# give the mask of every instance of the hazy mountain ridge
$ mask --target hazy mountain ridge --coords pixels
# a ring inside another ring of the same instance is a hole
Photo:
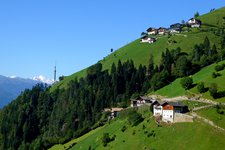
[[[18,96],[23,90],[32,88],[32,87],[38,83],[40,83],[40,81],[37,81],[29,79],[25,79],[17,77],[7,77],[0,75],[0,108],[1,108],[6,105]]]

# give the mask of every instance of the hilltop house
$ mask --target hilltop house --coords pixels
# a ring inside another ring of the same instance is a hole
[[[197,19],[193,18],[192,18],[188,20],[187,24],[193,28],[195,27],[198,28],[201,26],[201,21]]]
[[[180,33],[183,25],[179,23],[177,23],[170,25],[170,27],[169,32],[172,33]]]
[[[158,30],[158,34],[160,35],[164,35],[166,32],[166,28],[162,27],[161,26]]]
[[[111,112],[110,118],[112,119],[116,117],[119,113],[122,109],[123,111],[123,108],[105,108],[104,111],[107,112]]]
[[[153,108],[154,112],[153,110],[153,115],[156,116],[161,116],[162,114],[162,107],[159,101],[154,101],[152,104]]]
[[[139,97],[135,99],[131,99],[131,107],[139,107],[143,105],[149,105],[149,107],[152,103],[153,99],[149,97],[143,97],[139,96]]]
[[[150,43],[150,44],[155,42],[157,40],[155,38],[147,37],[149,36],[145,36],[141,38],[140,42],[143,43]]]
[[[162,121],[167,122],[174,122],[175,113],[186,113],[188,111],[188,107],[180,103],[176,102],[167,102],[161,103],[156,101],[152,103],[153,109],[153,115],[156,116],[160,116],[162,117]]]
[[[157,33],[157,29],[152,27],[151,27],[146,30],[148,35],[156,35]]]

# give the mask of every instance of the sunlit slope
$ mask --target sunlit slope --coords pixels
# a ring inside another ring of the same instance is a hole
[[[190,32],[184,32],[168,37],[168,35],[157,36],[157,41],[152,44],[144,43],[140,43],[140,38],[126,45],[115,51],[100,61],[103,66],[103,70],[108,69],[110,70],[112,63],[118,64],[117,63],[119,59],[123,62],[129,59],[132,59],[137,67],[141,64],[147,65],[151,53],[154,57],[155,64],[160,64],[161,53],[168,48],[170,50],[175,48],[180,47],[182,51],[188,53],[192,51],[195,44],[198,44],[203,42],[206,36],[210,39],[211,45],[215,44],[220,49],[220,37],[215,34],[215,30],[220,28],[223,23],[225,15],[225,7],[220,9],[219,9],[207,14],[203,15],[198,18],[202,20],[203,27],[198,29],[190,29]],[[52,91],[58,87],[62,88],[66,88],[67,84],[72,80],[76,78],[85,77],[86,75],[86,69],[85,69],[71,75],[67,77],[62,81],[53,86]],[[212,27],[214,30],[210,30]]]
[[[216,83],[218,87],[218,91],[224,91],[225,89],[225,69],[218,72],[219,73],[222,75],[215,78],[212,77],[212,73],[215,72],[215,66],[225,64],[225,61],[221,61],[223,62],[215,63],[202,69],[198,72],[190,77],[194,78],[193,79],[194,84],[197,84],[204,81],[205,87],[209,87],[211,83]],[[190,91],[185,91],[182,87],[180,83],[181,78],[179,78],[175,80],[175,81],[168,85],[162,88],[155,92],[155,93],[163,96],[172,97],[180,96],[191,93],[199,94],[198,90],[197,92],[197,87],[195,87],[189,90]],[[208,91],[204,93],[203,92],[202,96],[209,99],[213,99],[210,95]],[[225,98],[221,98],[215,100],[218,101],[225,102]]]

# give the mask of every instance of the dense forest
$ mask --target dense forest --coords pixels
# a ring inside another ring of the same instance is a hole
[[[148,92],[156,90],[170,83],[177,78],[188,76],[198,71],[203,67],[215,62],[220,61],[225,55],[224,50],[225,44],[225,36],[222,40],[220,49],[210,43],[206,36],[204,42],[195,46],[189,54],[183,52],[179,47],[171,50],[166,49],[161,56],[161,63],[158,65],[154,64],[154,56],[150,55],[148,66],[140,66],[136,69],[132,60],[128,60],[125,62],[118,61],[118,64],[112,64],[111,70],[102,70],[102,64],[98,63],[90,67],[87,71],[87,75],[85,78],[75,79],[70,82],[67,89],[58,89],[50,93],[50,88],[45,85],[39,84],[34,87],[30,90],[26,90],[15,100],[1,110],[0,115],[0,142],[0,149],[45,149],[57,143],[64,143],[72,138],[77,137],[95,128],[104,124],[104,117],[103,109],[114,106],[121,107],[127,107],[130,103],[130,98],[135,98]]]

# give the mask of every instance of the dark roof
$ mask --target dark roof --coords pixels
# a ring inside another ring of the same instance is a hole
[[[175,24],[170,25],[170,29],[173,28],[181,28],[183,25],[179,23],[175,23]]]
[[[175,107],[185,107],[187,106],[183,104],[178,102],[169,102],[169,104],[174,106]]]
[[[148,32],[155,31],[157,29],[155,28],[151,27],[146,30]]]
[[[165,30],[167,29],[163,27],[159,27],[161,28],[158,28],[158,30]]]
[[[197,19],[193,18],[189,19],[188,21],[192,20],[196,19],[195,20],[197,24],[201,24],[201,20]]]

